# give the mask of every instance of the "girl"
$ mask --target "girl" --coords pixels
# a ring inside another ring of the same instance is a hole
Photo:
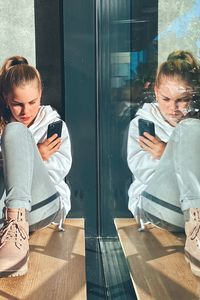
[[[13,276],[22,275],[27,272],[27,264],[29,249],[28,239],[29,235],[29,230],[34,231],[47,225],[53,221],[58,222],[64,219],[70,208],[70,192],[68,187],[64,180],[70,169],[72,160],[69,134],[65,123],[63,121],[62,135],[59,139],[56,134],[47,139],[47,129],[49,124],[60,119],[58,113],[49,106],[41,106],[42,85],[39,73],[34,67],[30,66],[25,58],[17,56],[6,59],[0,74],[0,88],[1,100],[0,104],[1,118],[1,129],[2,133],[1,138],[2,158],[3,168],[0,172],[0,222],[3,226],[0,231],[0,276]]]
[[[129,189],[129,208],[143,229],[144,222],[151,222],[161,227],[176,231],[186,230],[187,238],[185,248],[185,253],[189,260],[193,272],[200,277],[200,270],[198,266],[200,261],[200,252],[198,244],[198,238],[191,239],[191,234],[196,235],[196,228],[200,228],[200,158],[199,154],[200,148],[200,120],[193,118],[185,118],[195,110],[190,106],[193,102],[197,103],[197,90],[199,82],[199,67],[191,53],[182,51],[177,51],[170,54],[167,61],[162,64],[158,70],[154,89],[156,98],[156,103],[147,103],[137,112],[136,116],[130,123],[128,138],[128,164],[130,169],[134,176],[134,180]],[[143,136],[139,136],[138,129],[138,118],[146,119],[155,123],[155,137],[145,132]]]

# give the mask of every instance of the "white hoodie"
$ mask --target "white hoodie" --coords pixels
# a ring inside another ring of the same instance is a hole
[[[51,156],[47,161],[43,161],[48,171],[50,177],[61,197],[60,198],[61,202],[61,206],[64,210],[64,218],[69,211],[71,207],[70,198],[70,190],[68,186],[65,182],[65,178],[69,171],[71,167],[72,162],[71,151],[71,146],[70,139],[67,127],[64,121],[63,122],[61,141],[61,145],[58,151]],[[47,129],[49,124],[60,119],[59,114],[48,105],[49,106],[41,106],[34,122],[29,128],[35,140],[36,144],[41,143],[47,138]]]
[[[127,159],[128,165],[133,175],[133,182],[130,187],[128,191],[129,198],[129,202],[128,207],[131,212],[136,217],[138,213],[138,208],[140,208],[140,198],[141,194],[145,189],[149,181],[153,175],[158,165],[159,160],[152,157],[151,154],[141,148],[138,141],[139,134],[138,127],[138,119],[141,118],[154,122],[155,126],[155,133],[158,138],[163,141],[167,143],[173,131],[174,127],[167,123],[159,111],[157,103],[145,103],[142,108],[137,111],[136,116],[130,123],[128,136],[127,153]]]

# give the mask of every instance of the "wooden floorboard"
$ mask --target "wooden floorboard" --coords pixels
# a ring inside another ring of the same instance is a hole
[[[44,229],[38,231],[30,236],[30,250],[29,269],[28,273],[24,276],[12,278],[0,278],[0,299],[21,300],[47,300],[82,300],[86,299],[86,286],[85,263],[85,251],[84,228],[84,219],[67,219],[64,226],[65,230],[64,232],[59,232],[55,230],[55,226],[51,225]]]
[[[185,235],[175,235],[149,224],[144,232],[138,232],[138,227],[134,220],[135,219],[119,219],[115,219],[115,220],[115,224],[124,253],[126,257],[130,273],[138,300],[200,300],[200,279],[192,274],[189,266],[186,262],[184,256]]]

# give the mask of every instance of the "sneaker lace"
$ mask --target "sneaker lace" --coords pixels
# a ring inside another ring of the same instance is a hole
[[[22,240],[25,240],[27,237],[27,233],[26,231],[20,223],[21,222],[16,222],[16,220],[10,219],[11,220],[6,220],[6,221],[3,226],[0,230],[0,248],[4,246],[7,241],[12,241],[15,243],[16,247],[20,249],[22,245]],[[19,238],[19,234],[20,236],[22,238]]]
[[[200,241],[200,223],[196,224],[198,225],[195,225],[189,235],[190,239],[192,240],[196,239],[197,236]]]

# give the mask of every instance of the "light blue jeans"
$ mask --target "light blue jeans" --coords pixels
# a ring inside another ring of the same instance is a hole
[[[5,206],[11,208],[24,208],[31,213],[29,213],[29,219],[30,231],[35,230],[49,224],[55,217],[59,209],[60,204],[59,199],[59,195],[52,182],[49,176],[34,139],[29,129],[19,122],[13,122],[6,125],[1,141],[3,164],[3,168],[0,169],[0,224],[3,224],[3,209]]]
[[[183,212],[188,210],[190,208],[200,208],[200,120],[196,119],[186,119],[178,124],[168,142],[167,146],[156,171],[142,195],[142,199],[141,200],[143,212],[147,220],[160,226],[173,231],[183,231],[185,222]]]

